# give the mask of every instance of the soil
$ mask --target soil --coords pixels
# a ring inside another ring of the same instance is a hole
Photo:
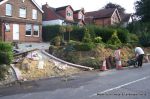
[[[16,65],[21,70],[23,79],[26,80],[33,80],[47,78],[52,77],[67,76],[77,73],[81,72],[81,70],[77,68],[67,66],[63,69],[60,68],[54,64],[55,63],[49,60],[44,60],[44,68],[42,69],[38,69],[38,61],[33,60],[31,59],[25,58],[24,60]],[[25,66],[27,67],[24,67]]]

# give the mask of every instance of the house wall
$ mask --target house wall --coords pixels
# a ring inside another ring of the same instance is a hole
[[[73,17],[74,19],[78,19],[78,13],[74,13]]]
[[[53,25],[62,25],[64,21],[65,20],[58,20],[60,19],[56,20],[45,21],[44,20],[42,24],[44,25],[42,26]]]
[[[69,20],[73,21],[73,13],[72,9],[71,9],[69,5],[66,9],[66,20]],[[72,15],[71,16],[67,16],[67,11],[71,13],[72,13]]]
[[[14,22],[13,19],[21,20],[20,21],[19,23],[19,21],[15,21],[15,24],[19,24],[19,31],[20,29],[19,34],[20,34],[19,38],[19,41],[28,42],[36,41],[37,42],[42,41],[41,33],[42,31],[42,12],[36,7],[31,0],[25,0],[25,2],[22,2],[22,0],[8,0],[7,2],[1,5],[0,6],[0,17],[3,16],[1,17],[6,17],[6,19],[1,21],[3,21],[3,23],[9,23],[10,25],[10,32],[5,32],[5,41],[13,41],[13,26]],[[25,34],[25,28],[26,24],[39,25],[40,31],[39,37],[34,37],[32,34],[31,37],[26,37]],[[5,12],[6,8],[5,10],[6,7],[5,7],[7,3],[11,4],[12,6],[12,16],[6,16],[5,14],[6,10]],[[19,15],[19,9],[21,8],[26,8],[26,18],[20,18]],[[37,19],[32,19],[32,9],[36,9],[37,11]],[[12,19],[12,21],[8,20],[7,21],[7,17]],[[23,21],[25,22],[22,22]]]
[[[112,16],[111,19],[111,25],[114,25],[120,23],[120,21],[118,15],[117,16],[117,11],[115,11]]]
[[[84,20],[84,15],[81,10],[78,14],[78,19],[80,19]]]
[[[16,23],[9,23],[10,27],[10,31],[9,32],[5,32],[5,39],[4,37],[5,41],[7,41],[12,42],[13,40],[13,31],[14,27],[13,29],[13,24],[18,24],[19,26],[19,42],[38,42],[42,41],[42,36],[40,32],[39,37],[35,37],[33,34],[30,36],[26,36],[25,34],[26,30],[25,32],[26,24],[24,23],[18,23],[20,24]],[[40,31],[42,31],[42,25],[40,25]],[[33,24],[32,26],[32,31],[33,29]]]
[[[94,23],[95,25],[106,26],[111,25],[111,19],[109,18],[105,18],[101,19],[94,19]]]

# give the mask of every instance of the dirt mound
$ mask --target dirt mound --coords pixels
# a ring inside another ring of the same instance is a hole
[[[78,73],[82,70],[72,67],[66,66],[63,68],[60,67],[55,65],[53,61],[48,60],[44,60],[44,64],[43,69],[39,69],[38,67],[39,61],[32,60],[27,58],[25,58],[22,62],[17,64],[16,66],[21,69],[23,79],[29,80],[33,80],[38,79],[51,77],[66,76],[72,75],[73,74]]]

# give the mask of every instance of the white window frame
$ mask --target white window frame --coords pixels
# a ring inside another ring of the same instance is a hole
[[[69,17],[73,15],[74,14],[70,11],[67,11],[67,16],[69,16]]]
[[[32,35],[32,25],[30,24],[26,24],[25,32],[25,36],[33,36]],[[27,35],[26,31],[27,33],[27,30],[30,30],[31,32],[31,34],[29,35]],[[31,29],[29,29],[29,28],[30,28]]]
[[[6,11],[5,12],[7,16],[12,16],[12,5],[10,4],[6,4]]]
[[[37,19],[37,10],[36,9],[32,9],[32,19]]]
[[[40,29],[39,25],[33,25],[33,32],[33,36],[38,37],[39,37]],[[35,35],[34,32],[37,31],[38,31],[38,35]]]
[[[20,8],[19,11],[19,17],[24,18],[26,18],[26,8]]]
[[[9,23],[5,23],[5,32],[10,32],[10,24]]]

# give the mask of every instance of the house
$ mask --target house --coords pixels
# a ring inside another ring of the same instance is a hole
[[[87,12],[85,14],[85,23],[88,24],[93,24],[103,26],[115,25],[121,22],[121,19],[117,9],[115,8],[110,8],[106,9],[102,9],[97,11]]]
[[[0,37],[1,37],[3,41],[7,41],[12,42],[12,41],[27,42],[38,42],[42,41],[42,15],[43,11],[37,4],[34,0],[1,0],[0,3]]]
[[[74,22],[73,15],[73,11],[74,11],[72,7],[69,5],[57,8],[54,8],[50,7],[46,2],[46,4],[42,6],[42,8],[45,13],[43,15],[43,23],[44,27],[46,25],[69,25],[76,24],[78,23]]]
[[[65,6],[56,8],[50,7],[46,2],[46,4],[42,6],[42,10],[46,13],[43,14],[43,24],[44,26],[49,25],[83,25],[85,24],[84,19],[84,9],[79,10],[75,11],[73,9],[70,5]]]
[[[77,22],[79,26],[84,26],[85,24],[84,18],[85,14],[84,9],[83,7],[82,9],[74,11],[73,14],[73,15],[75,22]]]
[[[121,23],[122,27],[127,27],[127,25],[133,21],[132,16],[132,14],[122,13],[121,15],[120,13],[121,19]]]

